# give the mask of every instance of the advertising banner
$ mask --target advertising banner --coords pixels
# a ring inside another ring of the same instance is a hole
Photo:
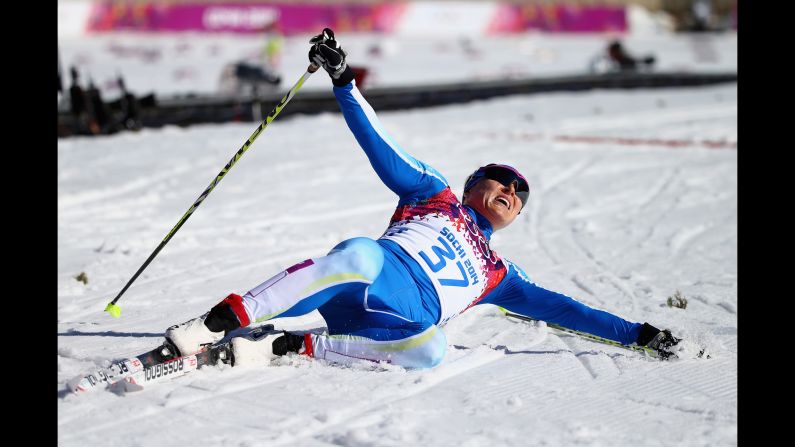
[[[361,32],[441,34],[460,33],[513,33],[534,30],[549,32],[586,32],[627,31],[625,7],[621,6],[591,6],[499,3],[495,2],[460,3],[450,2],[388,2],[365,4],[316,4],[253,2],[229,3],[224,2],[166,3],[150,1],[113,1],[97,0],[92,6],[86,29],[92,32],[114,31],[259,33],[265,31],[277,31],[284,35],[315,33],[324,27],[329,27],[339,32]]]

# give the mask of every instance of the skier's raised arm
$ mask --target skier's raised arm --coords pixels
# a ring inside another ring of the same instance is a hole
[[[327,28],[309,42],[313,44],[309,53],[310,61],[323,67],[331,77],[334,85],[333,90],[349,128],[366,154],[372,166],[384,184],[400,197],[400,205],[415,202],[429,198],[448,186],[447,180],[435,169],[410,155],[397,144],[384,129],[372,107],[368,104],[355,84],[353,72],[346,62],[347,54],[335,39],[333,31]]]

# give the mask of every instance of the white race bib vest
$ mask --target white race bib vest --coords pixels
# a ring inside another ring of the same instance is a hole
[[[439,324],[443,325],[478,301],[488,289],[493,288],[504,276],[504,268],[496,254],[491,251],[485,238],[460,204],[455,199],[455,203],[445,203],[443,208],[457,208],[457,217],[453,218],[451,213],[441,212],[437,209],[426,214],[422,213],[408,212],[414,215],[407,219],[393,222],[381,238],[391,240],[399,245],[419,264],[434,286],[440,301],[441,313]]]

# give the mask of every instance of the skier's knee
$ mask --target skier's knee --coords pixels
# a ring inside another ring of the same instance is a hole
[[[437,327],[433,326],[429,331],[433,331],[431,338],[417,348],[414,353],[415,355],[412,364],[407,366],[415,368],[433,368],[442,362],[446,353],[447,342],[445,334]]]
[[[355,272],[364,276],[372,282],[379,275],[383,266],[384,258],[382,249],[378,243],[371,239],[362,237],[357,237],[342,242],[333,248],[328,254],[343,257],[348,264],[350,269]]]

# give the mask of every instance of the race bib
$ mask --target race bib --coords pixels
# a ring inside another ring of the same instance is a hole
[[[433,215],[394,223],[381,238],[392,240],[401,246],[421,267],[430,279],[435,288],[441,304],[441,325],[464,310],[482,295],[488,282],[486,263],[479,251],[474,248],[478,246],[464,226],[460,231],[445,215]]]

